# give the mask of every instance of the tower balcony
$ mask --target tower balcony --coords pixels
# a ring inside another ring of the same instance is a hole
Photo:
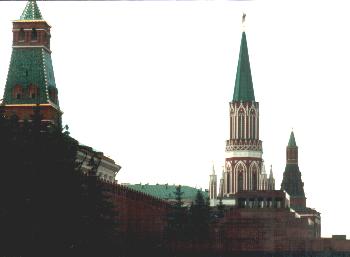
[[[261,151],[262,153],[262,142],[261,140],[249,139],[231,139],[226,141],[226,150],[227,152],[231,151],[242,150],[246,150]]]

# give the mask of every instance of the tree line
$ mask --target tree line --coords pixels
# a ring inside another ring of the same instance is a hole
[[[44,124],[38,106],[29,120],[19,121],[16,115],[6,119],[3,110],[0,110],[0,248],[0,256],[116,256],[108,253],[113,253],[117,247],[118,238],[115,207],[109,199],[104,196],[103,189],[95,174],[83,176],[76,160],[78,148],[78,142],[69,135],[68,128],[63,129],[59,126]],[[91,168],[97,167],[92,158]]]
[[[39,107],[34,108],[34,113],[29,120],[19,121],[16,115],[6,118],[0,106],[0,253],[0,257],[53,256],[129,256],[143,254],[150,254],[165,257],[172,246],[191,245],[196,245],[207,242],[210,238],[210,227],[214,216],[219,214],[210,210],[209,201],[198,191],[195,200],[189,208],[183,205],[181,185],[177,187],[175,194],[176,200],[170,209],[166,218],[167,224],[161,241],[140,241],[131,235],[121,235],[118,231],[118,217],[117,206],[105,193],[102,182],[98,180],[96,173],[99,163],[98,158],[91,158],[89,164],[91,168],[88,176],[82,174],[81,165],[76,160],[79,143],[69,135],[68,127],[64,128],[43,122]]]
[[[211,227],[218,217],[222,217],[223,211],[223,206],[220,200],[221,205],[216,208],[211,208],[209,205],[209,199],[204,197],[203,193],[199,190],[197,191],[195,199],[190,206],[184,206],[183,197],[183,193],[180,185],[176,187],[175,196],[175,201],[172,208],[169,213],[165,238],[169,246],[175,248],[173,249],[184,247],[196,248],[196,246],[202,246],[208,243],[212,238]]]

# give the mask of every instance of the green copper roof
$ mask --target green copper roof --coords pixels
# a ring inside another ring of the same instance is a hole
[[[161,185],[159,184],[155,185],[141,184],[137,184],[133,185],[125,185],[128,187],[141,192],[166,200],[175,200],[175,196],[174,191],[175,193],[177,185],[169,185],[165,184]],[[181,186],[181,191],[183,192],[182,197],[183,200],[195,200],[198,189],[192,187],[186,186]],[[206,191],[202,191],[204,198],[208,198],[208,194]]]
[[[5,87],[4,98],[3,100],[5,104],[48,103],[50,89],[55,89],[56,87],[54,74],[51,57],[50,53],[42,48],[13,48],[11,58],[7,79]],[[20,99],[16,99],[13,95],[13,90],[16,85],[20,85],[25,93],[30,85],[38,86],[38,96],[33,99],[25,95]]]
[[[250,66],[246,36],[245,32],[243,32],[242,35],[240,50],[238,63],[236,76],[234,92],[233,97],[233,101],[255,101],[253,85]]]
[[[298,164],[287,164],[285,168],[285,170],[283,174],[283,179],[281,185],[281,190],[285,190],[290,196],[295,197],[305,197],[304,188],[304,184],[302,181],[301,177],[301,173],[299,169]]]
[[[290,135],[290,138],[288,143],[288,147],[297,147],[294,135],[294,134],[293,130]]]
[[[20,20],[43,20],[43,18],[37,4],[35,0],[29,0],[20,18]]]

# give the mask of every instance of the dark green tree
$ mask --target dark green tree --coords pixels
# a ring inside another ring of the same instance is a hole
[[[178,241],[183,240],[185,234],[184,232],[187,221],[187,218],[186,207],[183,206],[183,203],[182,198],[183,192],[181,188],[181,185],[177,185],[175,193],[174,191],[175,199],[175,201],[169,213],[168,218],[168,224],[167,231],[169,239]]]
[[[98,179],[97,174],[97,170],[101,162],[101,155],[98,153],[94,153],[89,160],[90,169],[86,177],[83,185],[85,189],[84,198],[84,213],[87,214],[83,216],[84,230],[84,235],[82,243],[85,256],[100,256],[102,251],[106,253],[110,253],[112,257],[117,249],[119,240],[118,240],[116,219],[117,213],[111,197],[112,193],[112,186],[109,185]]]
[[[113,246],[112,237],[115,233],[113,205],[107,201],[104,193],[103,184],[95,181],[95,189],[91,187],[86,176],[82,176],[81,170],[77,169],[76,156],[79,143],[68,135],[67,131],[63,132],[61,128],[43,122],[39,107],[36,107],[30,121],[19,122],[16,116],[6,119],[0,107],[0,178],[0,243],[1,241],[0,256],[78,256],[82,253],[87,253],[86,249],[92,250],[84,256],[107,256],[108,250]],[[97,226],[88,226],[85,220],[92,220]],[[92,201],[96,208],[94,212],[88,211]],[[91,255],[98,251],[99,255]]]
[[[198,190],[196,196],[194,203],[191,205],[190,210],[190,224],[192,240],[195,242],[199,242],[208,239],[209,235],[209,228],[211,219],[210,216],[210,210],[209,203],[208,199],[205,199],[201,190]]]

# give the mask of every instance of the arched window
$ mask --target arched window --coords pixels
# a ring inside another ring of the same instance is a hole
[[[19,32],[19,41],[24,41],[25,39],[25,33],[23,28],[21,28]]]
[[[244,187],[243,186],[243,171],[240,171],[238,174],[238,191],[242,191]]]
[[[243,109],[239,109],[238,114],[238,139],[242,139],[244,135],[244,127],[245,129],[244,122],[244,116],[245,114]]]
[[[255,113],[255,112],[256,111],[252,110],[250,112],[250,137],[251,139],[255,139],[255,116],[256,118]]]
[[[34,99],[38,97],[38,90],[37,86],[33,85],[30,85],[28,89],[28,94],[29,98]]]
[[[231,172],[227,172],[227,193],[229,194],[231,191],[230,184],[231,186]]]
[[[250,167],[251,175],[251,185],[248,187],[252,190],[258,190],[259,186],[258,188],[258,168],[256,163],[254,162],[253,162]]]
[[[20,85],[16,85],[13,90],[13,97],[16,99],[21,99],[23,98],[23,94],[22,87]]]
[[[237,171],[238,177],[237,179],[238,185],[237,191],[241,191],[244,190],[244,178],[243,180],[244,172],[244,168],[242,163],[239,163],[237,167]]]
[[[38,38],[37,31],[35,28],[33,28],[31,34],[31,40],[33,41],[37,41]]]
[[[257,190],[257,176],[256,171],[253,171],[252,180],[252,185],[253,183],[252,188],[252,190],[255,190],[253,191]]]

